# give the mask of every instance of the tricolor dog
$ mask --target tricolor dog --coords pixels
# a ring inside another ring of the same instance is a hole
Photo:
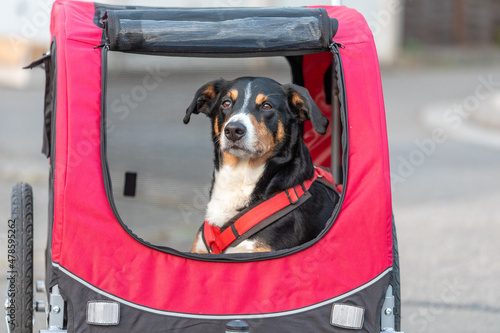
[[[197,91],[184,119],[184,123],[188,123],[192,114],[203,113],[211,119],[213,141],[215,153],[213,180],[204,223],[197,235],[191,251],[198,253],[240,253],[273,251],[291,248],[312,240],[324,229],[327,221],[331,216],[338,198],[331,175],[314,166],[309,152],[303,140],[303,123],[310,120],[317,133],[325,134],[329,121],[322,114],[305,88],[292,84],[282,85],[272,79],[259,77],[244,77],[229,81],[221,79],[206,83]]]

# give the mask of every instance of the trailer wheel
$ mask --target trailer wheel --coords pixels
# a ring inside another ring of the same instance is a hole
[[[6,302],[7,320],[11,333],[23,333],[32,332],[33,326],[33,200],[32,187],[25,183],[18,183],[13,188],[11,196],[11,218],[8,222],[7,240],[8,276]]]

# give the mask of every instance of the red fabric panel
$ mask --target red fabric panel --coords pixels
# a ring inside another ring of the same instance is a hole
[[[389,172],[383,101],[376,55],[371,35],[362,17],[356,12],[344,7],[328,8],[329,14],[340,19],[340,29],[336,39],[347,46],[341,52],[345,68],[349,110],[349,173],[342,210],[334,226],[318,243],[303,251],[283,258],[255,262],[233,263],[198,261],[164,253],[144,246],[126,233],[114,216],[107,199],[102,178],[100,147],[101,93],[101,50],[93,47],[100,44],[102,31],[93,24],[93,3],[56,1],[53,8],[51,30],[57,44],[57,95],[55,201],[52,259],[76,275],[102,290],[138,304],[167,311],[207,314],[245,314],[283,311],[299,308],[331,298],[353,289],[374,278],[392,264],[390,220],[391,214]],[[322,84],[321,68],[326,68],[331,54],[307,57],[304,67],[310,68],[309,59],[321,61],[317,73],[312,69],[306,75],[306,83],[312,95],[322,99],[318,85]],[[326,148],[315,155],[328,154]]]
[[[100,128],[95,126],[100,124],[100,50],[92,48],[100,42],[102,31],[93,25],[94,3],[57,1],[53,4],[51,26],[51,33],[56,39],[57,69],[57,85],[56,156],[55,190],[56,195],[54,199],[55,215],[53,233],[53,259],[57,262],[62,250],[63,240],[67,241],[63,232],[66,226],[65,216],[67,211],[73,215],[71,201],[65,200],[63,194],[68,186],[73,186],[76,191],[81,186],[82,190],[93,186],[93,191],[102,192],[102,176],[93,178],[91,182],[83,177],[71,177],[77,172],[97,171],[98,166],[85,163],[87,158],[94,159],[100,148]],[[82,125],[80,133],[75,130],[81,120]],[[79,182],[69,184],[66,180]],[[69,126],[76,126],[72,130]]]
[[[309,91],[311,96],[324,115],[331,121],[332,113],[332,107],[326,103],[326,96],[323,82],[325,73],[330,65],[333,57],[331,52],[304,56],[303,68],[304,78],[304,85]],[[328,126],[327,131],[324,135],[320,135],[314,130],[310,121],[304,123],[304,140],[309,149],[315,165],[331,168],[331,144],[332,128],[331,124]]]

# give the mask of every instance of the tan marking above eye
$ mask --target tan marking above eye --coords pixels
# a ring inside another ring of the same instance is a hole
[[[266,95],[262,94],[258,94],[255,100],[255,103],[258,105],[260,105],[264,103],[268,98]]]
[[[236,100],[238,96],[238,90],[234,89],[232,89],[232,90],[228,92],[228,97],[231,97],[233,101],[237,101]]]

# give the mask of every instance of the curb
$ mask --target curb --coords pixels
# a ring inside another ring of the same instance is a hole
[[[483,107],[468,113],[460,114],[453,111],[452,106],[457,103],[453,101],[446,102],[444,101],[426,106],[420,112],[424,126],[430,129],[432,133],[439,132],[443,132],[444,136],[443,142],[451,138],[462,141],[468,142],[500,149],[500,108],[493,106],[488,103]],[[498,100],[500,103],[500,94]]]
[[[500,133],[500,93],[496,93],[488,100],[485,106],[481,107],[476,111],[471,114],[470,120],[478,125],[487,129],[496,130]]]

